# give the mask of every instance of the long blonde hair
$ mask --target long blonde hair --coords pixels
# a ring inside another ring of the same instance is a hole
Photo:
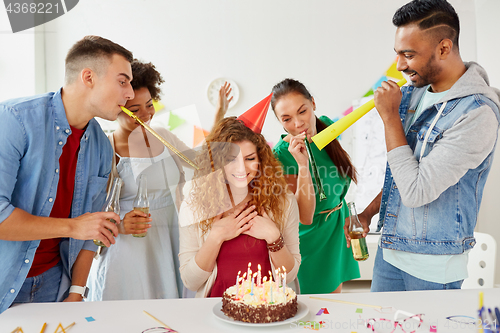
[[[230,153],[232,144],[249,141],[255,145],[259,161],[259,170],[248,186],[251,197],[249,205],[255,205],[258,213],[262,209],[270,216],[280,231],[283,231],[285,220],[284,215],[287,203],[287,184],[283,176],[283,171],[281,166],[274,156],[270,147],[262,135],[255,133],[234,117],[222,119],[207,137],[205,145],[196,158],[196,162],[199,168],[194,174],[193,184],[188,201],[196,214],[195,218],[204,234],[210,229],[215,217],[221,213],[221,204],[227,197],[226,193],[231,192],[226,182],[223,166],[227,163],[227,157]]]

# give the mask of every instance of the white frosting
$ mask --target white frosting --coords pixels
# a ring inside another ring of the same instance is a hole
[[[295,299],[296,295],[292,288],[285,287],[285,294],[283,291],[283,287],[277,287],[275,282],[270,282],[268,281],[258,286],[254,284],[252,294],[252,288],[249,280],[245,280],[238,287],[235,285],[227,289],[226,293],[233,296],[235,302],[242,302],[251,306],[256,306],[264,304],[283,304],[292,300]],[[272,303],[271,300],[271,288],[272,290]],[[238,295],[235,294],[238,288]]]

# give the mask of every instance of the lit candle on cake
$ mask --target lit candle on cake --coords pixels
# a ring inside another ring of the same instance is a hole
[[[248,265],[247,274],[249,280],[251,277],[251,271],[250,266],[251,268],[251,262],[249,262]]]
[[[285,295],[285,299],[286,297],[285,291],[286,285],[286,269],[283,265],[283,284],[282,282],[283,288],[283,292]]]
[[[243,299],[244,295],[244,289],[243,284],[244,280],[243,276],[241,279],[240,277],[241,285],[241,299]]]
[[[257,285],[260,286],[261,284],[261,266],[262,265],[258,264],[257,282]]]
[[[266,291],[265,286],[267,280],[267,276],[264,276],[262,282],[262,299],[265,301],[267,301],[267,295]]]
[[[241,273],[241,271],[239,271],[237,276],[236,283],[236,298],[238,298],[239,284],[239,276]]]
[[[269,271],[269,281],[272,283],[273,282],[273,278],[272,273],[273,272]]]
[[[270,283],[270,304],[271,304],[275,303],[273,301],[273,285],[274,284]]]
[[[254,280],[257,274],[258,273],[254,273],[251,279],[251,291],[250,295],[254,295]]]

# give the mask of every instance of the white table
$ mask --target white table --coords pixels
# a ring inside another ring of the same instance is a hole
[[[73,322],[77,322],[69,331],[70,333],[91,332],[124,332],[139,333],[148,328],[158,326],[156,322],[144,314],[143,310],[147,311],[181,333],[192,332],[277,332],[281,331],[296,332],[312,332],[295,323],[271,327],[240,326],[224,322],[216,318],[213,312],[214,305],[220,302],[220,298],[209,298],[205,299],[186,299],[94,302],[25,304],[12,307],[0,315],[0,332],[10,332],[20,325],[25,333],[39,333],[44,322],[48,323],[45,333],[53,333],[60,321],[65,327]],[[429,325],[436,325],[439,333],[448,332],[458,333],[467,332],[477,332],[473,325],[461,325],[445,318],[449,316],[462,315],[476,317],[478,305],[478,290],[463,290],[380,293],[349,293],[337,295],[313,295],[315,296],[373,305],[389,306],[415,314],[424,313],[424,324],[417,332],[429,332]],[[378,317],[393,319],[394,313],[381,313],[376,309],[364,306],[338,303],[312,299],[307,295],[299,295],[299,301],[307,305],[309,313],[302,321],[324,321],[326,326],[319,331],[328,332],[370,332],[365,328],[364,321],[369,318]],[[500,289],[484,289],[484,305],[488,307],[500,306]],[[315,316],[321,308],[327,308],[329,314]],[[93,317],[95,321],[87,322],[86,317]],[[357,314],[358,309],[363,312]]]

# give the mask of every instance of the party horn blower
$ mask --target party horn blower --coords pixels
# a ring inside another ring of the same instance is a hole
[[[316,163],[313,155],[311,149],[310,144],[307,139],[307,135],[305,139],[304,137],[304,141],[308,154],[309,160],[315,179],[318,190],[320,201],[322,201],[327,198],[324,191],[322,184],[321,178],[319,176]]]
[[[148,125],[145,123],[138,117],[125,107],[121,106],[122,111],[139,123],[139,124],[147,130],[161,142],[169,149],[177,155],[187,163],[197,170],[199,170],[198,166],[187,157],[181,152],[162,137]]]
[[[320,151],[322,149],[332,141],[335,139],[349,127],[352,125],[363,116],[375,107],[374,98],[356,109],[336,122],[325,129],[311,138]],[[404,78],[397,83],[400,88],[407,82]]]

